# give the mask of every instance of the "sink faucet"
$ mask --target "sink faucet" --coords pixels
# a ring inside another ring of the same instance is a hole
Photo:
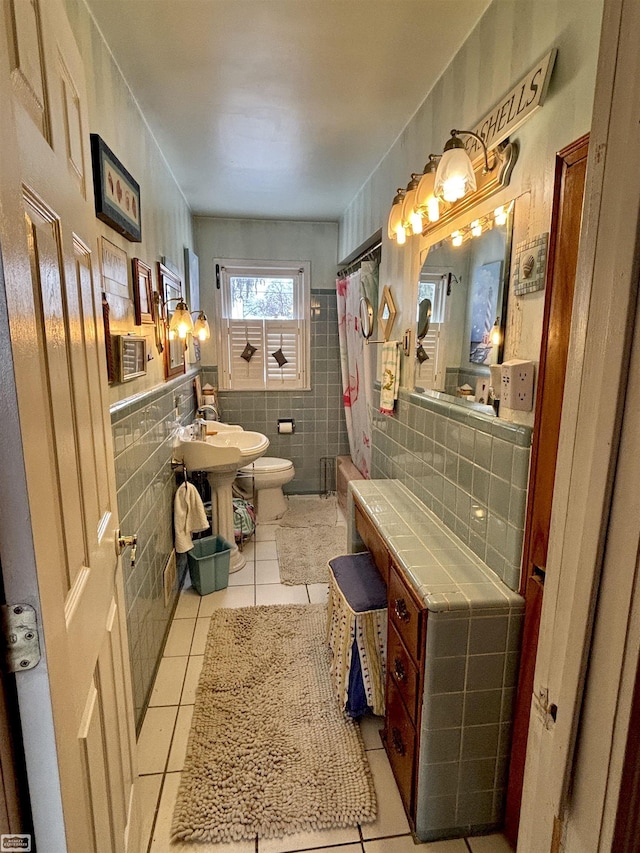
[[[219,421],[220,419],[220,415],[218,410],[215,405],[211,404],[205,404],[200,406],[197,413],[205,417],[205,419]],[[206,412],[211,412],[214,416],[211,418],[206,417]]]

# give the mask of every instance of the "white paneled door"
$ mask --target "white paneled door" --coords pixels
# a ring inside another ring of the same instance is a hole
[[[40,851],[77,853],[138,851],[135,796],[135,738],[123,598],[122,566],[114,545],[118,525],[107,393],[101,301],[96,256],[97,226],[94,210],[83,65],[61,0],[3,0],[0,51],[0,206],[0,241],[8,328],[13,371],[3,373],[2,390],[13,409],[3,412],[3,460],[15,467],[9,505],[0,529],[2,571],[8,600],[18,597],[35,606],[44,643],[43,659],[34,670],[16,675],[37,846]]]

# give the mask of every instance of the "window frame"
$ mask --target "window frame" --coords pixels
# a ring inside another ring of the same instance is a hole
[[[226,391],[298,391],[311,389],[310,318],[311,265],[309,261],[229,259],[215,259],[216,271],[216,305],[218,320],[217,329],[219,388]],[[237,276],[258,277],[292,277],[298,280],[294,287],[294,318],[290,320],[256,318],[244,320],[236,320],[231,317],[232,307],[230,279]],[[250,342],[258,347],[262,357],[262,368],[257,361],[252,374],[248,369],[243,381],[237,379],[243,366],[234,357],[233,346],[235,330],[231,324],[251,324],[258,335],[257,326],[261,324],[263,329],[261,339]],[[294,347],[296,362],[297,378],[288,377],[279,382],[269,359],[268,344],[269,335],[280,334],[290,325],[297,342],[289,335],[288,348]],[[256,374],[261,369],[261,378]]]

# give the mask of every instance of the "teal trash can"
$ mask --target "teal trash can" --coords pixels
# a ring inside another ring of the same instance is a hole
[[[228,587],[228,582],[231,545],[220,535],[215,535],[195,540],[193,549],[187,553],[188,566],[192,585],[201,596]]]

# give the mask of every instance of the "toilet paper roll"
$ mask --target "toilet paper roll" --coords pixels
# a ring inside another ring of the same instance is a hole
[[[294,425],[293,421],[278,421],[278,433],[283,434],[292,434],[294,431]]]

